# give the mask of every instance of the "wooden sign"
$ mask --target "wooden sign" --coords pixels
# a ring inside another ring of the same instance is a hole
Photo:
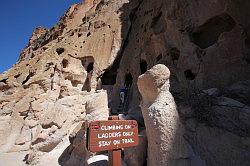
[[[90,123],[89,125],[88,132],[88,137],[87,135],[88,140],[87,147],[89,151],[94,152],[110,150],[118,149],[135,146],[137,145],[139,141],[138,134],[138,129],[137,122],[134,120],[111,120],[107,121],[95,121]]]

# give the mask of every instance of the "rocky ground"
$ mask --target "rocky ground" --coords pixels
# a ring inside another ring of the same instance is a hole
[[[101,119],[107,119],[110,114],[117,114],[120,110],[127,115],[120,116],[125,119],[136,119],[140,126],[140,142],[138,146],[124,150],[123,164],[131,166],[149,165],[230,166],[240,165],[245,166],[250,165],[250,46],[249,24],[250,4],[247,0],[203,0],[197,1],[167,0],[87,0],[83,3],[72,5],[55,26],[50,29],[39,27],[34,30],[27,46],[21,53],[18,62],[9,70],[0,75],[0,165],[89,165],[87,160],[92,161],[96,154],[92,154],[87,151],[85,138],[86,122]],[[125,82],[128,73],[132,76],[131,85],[126,102],[126,106],[120,109],[119,93]]]

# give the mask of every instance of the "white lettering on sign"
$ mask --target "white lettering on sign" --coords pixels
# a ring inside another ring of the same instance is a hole
[[[108,146],[112,144],[114,145],[118,145],[122,143],[125,144],[130,143],[134,143],[134,141],[131,137],[130,139],[126,139],[116,140],[111,141],[113,142],[109,141],[99,141],[98,145],[99,143],[99,147],[103,147]]]
[[[108,146],[112,144],[116,146],[117,145],[122,144],[120,143],[125,144],[134,143],[134,140],[132,138],[126,139],[127,138],[119,139],[120,138],[119,137],[123,136],[124,137],[129,137],[133,136],[134,132],[129,132],[123,131],[125,132],[119,132],[103,133],[98,133],[97,135],[98,139],[103,139],[114,138],[118,138],[118,139],[119,140],[107,141],[100,141],[98,142],[99,146],[99,147],[103,147]],[[129,127],[129,125],[126,126]]]
[[[110,120],[106,121],[100,120],[102,121],[97,121],[91,122],[88,125],[88,136],[87,134],[88,140],[88,150],[92,152],[96,152],[108,150],[118,149],[135,146],[138,145],[139,141],[138,134],[138,126],[136,121],[134,120]]]
[[[120,137],[121,136],[121,132],[114,132],[112,133],[107,133],[97,134],[97,137],[100,138],[113,138]]]
[[[107,126],[103,125],[102,127],[101,125],[101,130],[106,130],[104,131],[111,130],[123,130],[124,126],[123,128],[123,125],[115,125]]]
[[[113,144],[116,145],[120,144],[121,141],[119,140],[113,140]]]
[[[125,125],[125,129],[131,129],[131,125]]]
[[[132,136],[133,134],[133,132],[123,132],[123,136]]]
[[[132,139],[122,139],[122,143],[134,143],[134,140]]]
[[[111,144],[111,141],[99,141],[99,147],[103,147],[108,146]]]

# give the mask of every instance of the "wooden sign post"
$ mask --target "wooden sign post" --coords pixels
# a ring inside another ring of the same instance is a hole
[[[87,147],[89,151],[94,152],[104,151],[108,150],[109,152],[109,166],[121,166],[121,149],[123,148],[130,147],[138,145],[139,141],[138,134],[138,126],[136,121],[134,120],[118,120],[118,117],[110,117],[108,121],[95,121],[90,123],[89,126],[87,136],[88,140],[87,143]]]
[[[109,162],[109,166],[121,166],[121,149],[114,149],[108,152]],[[119,120],[119,117],[117,116],[113,116],[109,117],[109,120]]]

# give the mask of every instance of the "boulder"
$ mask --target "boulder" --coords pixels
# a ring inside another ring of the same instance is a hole
[[[60,157],[58,162],[62,165],[88,165],[87,160],[91,157],[91,153],[87,150],[86,145],[86,132],[88,123],[92,121],[99,120],[108,120],[109,115],[108,102],[107,95],[106,91],[99,91],[96,93],[92,93],[94,94],[89,95],[88,99],[86,102],[86,113],[85,120],[79,123],[71,133],[69,138],[70,142],[71,143]]]

